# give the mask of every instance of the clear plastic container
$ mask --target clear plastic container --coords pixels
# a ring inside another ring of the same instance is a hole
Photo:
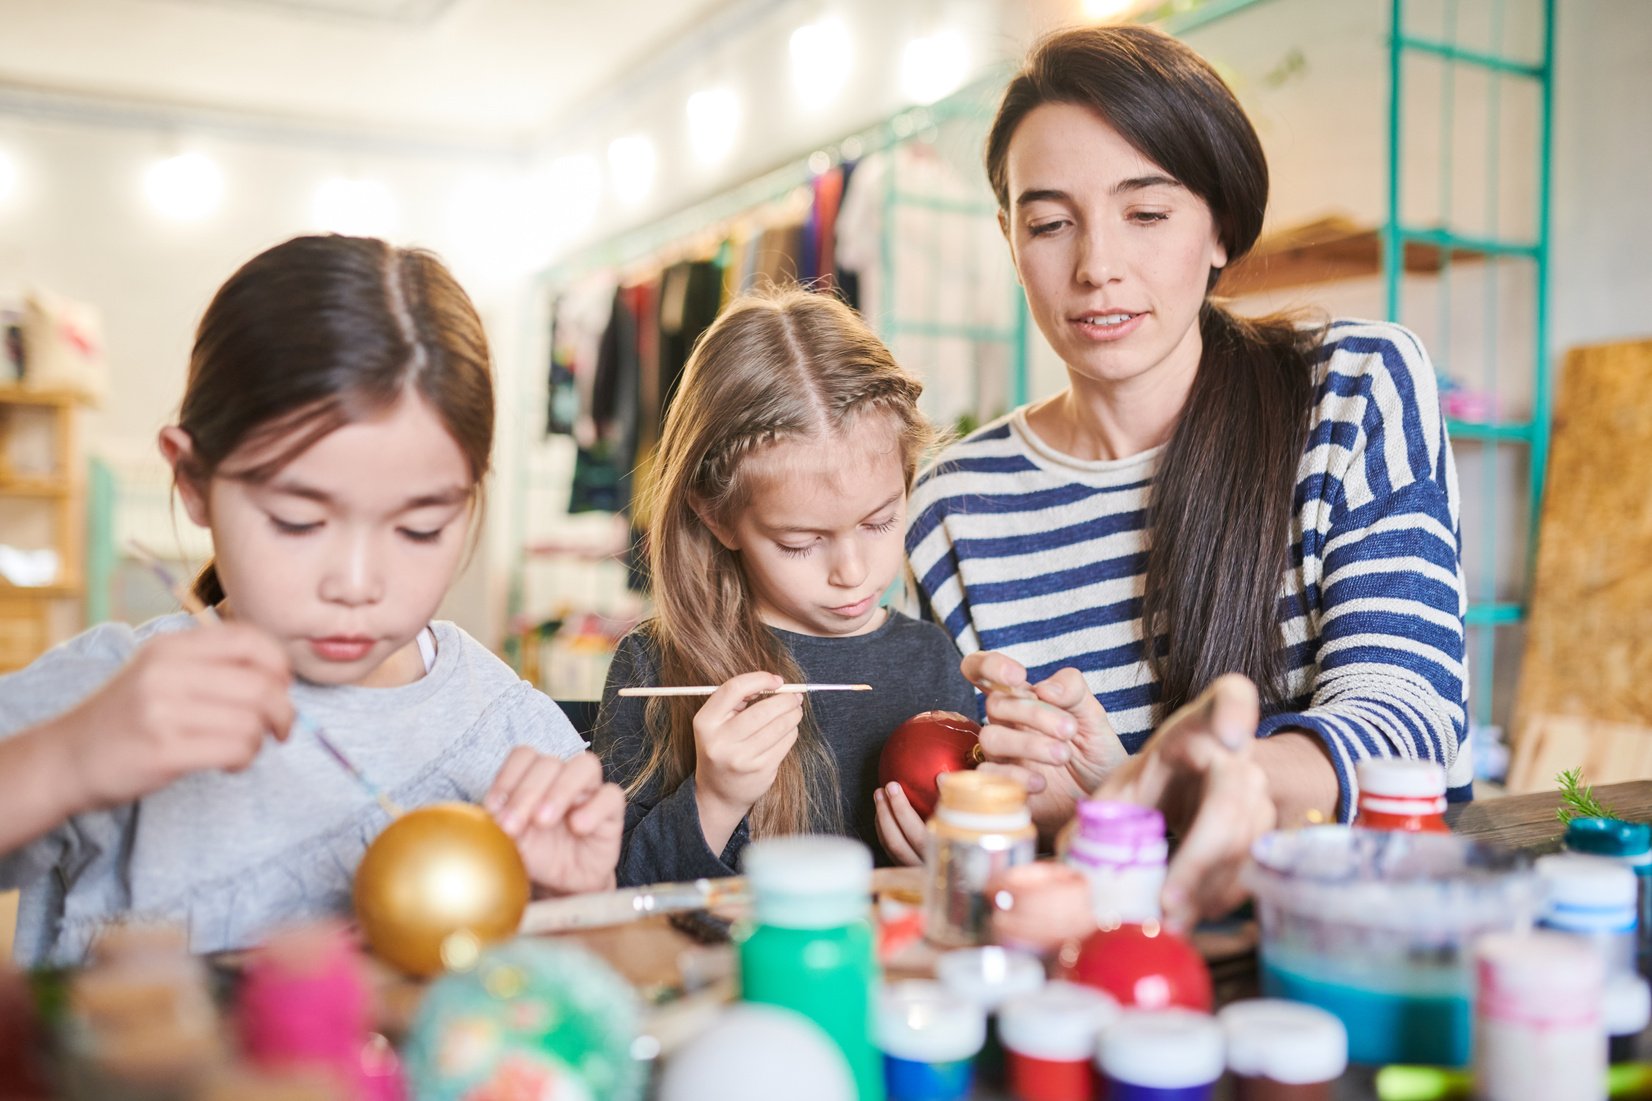
[[[1269,833],[1256,843],[1247,877],[1260,915],[1262,988],[1266,995],[1321,1006],[1341,1019],[1350,1037],[1349,1060],[1366,1064],[1413,1063],[1459,1066],[1469,1063],[1474,983],[1472,941],[1482,933],[1528,929],[1541,906],[1541,888],[1527,858],[1452,835],[1367,831],[1338,825]]]

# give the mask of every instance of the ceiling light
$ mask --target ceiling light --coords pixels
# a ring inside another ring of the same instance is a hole
[[[192,221],[206,218],[217,210],[222,200],[224,185],[222,174],[215,161],[201,153],[192,151],[155,162],[145,171],[143,184],[146,197],[155,210],[166,218],[181,221]]]
[[[792,84],[798,98],[810,106],[823,106],[835,100],[846,85],[852,66],[852,42],[846,26],[840,18],[829,16],[815,22],[798,27],[790,36],[789,45]]]
[[[724,159],[733,148],[741,122],[741,102],[733,88],[719,87],[696,92],[689,97],[686,104],[689,143],[697,160],[703,165],[712,165]]]
[[[911,102],[922,105],[931,104],[958,89],[967,77],[969,62],[968,45],[961,31],[948,29],[910,41],[903,52],[900,81],[902,94]]]

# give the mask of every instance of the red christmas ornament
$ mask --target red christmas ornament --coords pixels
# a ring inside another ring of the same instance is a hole
[[[980,725],[954,712],[928,711],[913,717],[896,728],[885,744],[879,759],[879,785],[899,782],[914,809],[926,820],[933,814],[938,798],[936,778],[940,773],[972,769],[980,762],[978,737]]]
[[[1212,979],[1204,959],[1188,942],[1154,924],[1128,924],[1095,932],[1084,940],[1070,969],[1068,978],[1108,993],[1123,1006],[1156,1009],[1175,1007],[1208,1013],[1213,1009]]]

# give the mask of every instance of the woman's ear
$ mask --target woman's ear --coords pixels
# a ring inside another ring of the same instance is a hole
[[[1007,213],[1000,208],[997,215],[997,222],[1009,250],[1013,268],[1015,272],[1017,285],[1022,285],[1016,253],[1014,239],[1011,233]]]
[[[163,428],[158,436],[158,445],[163,458],[172,470],[177,491],[192,522],[201,527],[209,527],[209,513],[206,496],[206,486],[200,478],[192,439],[186,431],[176,425]]]

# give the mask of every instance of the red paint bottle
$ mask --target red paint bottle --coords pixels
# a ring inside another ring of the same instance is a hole
[[[1358,787],[1358,811],[1354,825],[1365,829],[1411,832],[1448,833],[1449,829],[1443,817],[1447,805],[1445,772],[1441,765],[1431,761],[1390,758],[1370,758],[1359,763],[1356,772]]]

